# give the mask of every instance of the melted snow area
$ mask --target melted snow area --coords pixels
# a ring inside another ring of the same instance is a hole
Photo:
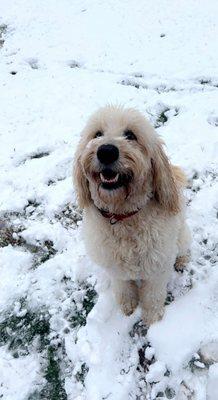
[[[0,398],[4,400],[120,400],[136,399],[218,400],[218,395],[218,194],[217,163],[218,155],[218,47],[218,0],[156,0],[60,0],[0,0],[0,7],[0,281]],[[173,163],[180,165],[185,171],[189,180],[187,191],[187,217],[193,236],[191,261],[183,273],[174,272],[170,283],[164,318],[147,331],[141,322],[139,309],[130,317],[122,316],[113,298],[108,277],[88,259],[84,248],[81,229],[82,215],[76,204],[71,175],[73,155],[80,136],[80,132],[90,114],[99,107],[108,103],[119,103],[137,108],[145,114],[166,142],[167,152]]]

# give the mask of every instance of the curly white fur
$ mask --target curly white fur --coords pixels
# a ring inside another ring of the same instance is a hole
[[[186,181],[180,169],[171,165],[163,149],[163,143],[143,115],[134,109],[125,109],[118,107],[108,106],[100,110],[92,116],[84,130],[75,158],[74,171],[74,180],[80,206],[84,209],[84,234],[86,247],[91,258],[98,264],[107,270],[110,275],[117,300],[122,310],[126,315],[130,315],[140,303],[143,313],[143,319],[148,326],[159,319],[163,315],[167,286],[176,260],[184,260],[188,253],[190,242],[190,234],[185,221],[184,202],[182,192],[182,187]],[[111,191],[101,187],[99,179],[100,168],[96,155],[99,145],[111,143],[117,146],[120,154],[118,168],[119,172],[131,171],[133,178],[128,185],[128,195],[124,186]],[[123,214],[139,209],[138,213],[113,225],[98,210],[105,209],[110,213]],[[125,139],[123,132],[127,129],[131,129],[137,137],[137,141],[131,142]],[[94,138],[95,132],[101,130],[104,135],[100,138]]]

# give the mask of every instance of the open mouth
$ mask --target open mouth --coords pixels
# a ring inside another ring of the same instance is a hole
[[[118,173],[112,174],[115,176],[105,176],[105,174],[101,173],[100,174],[100,178],[102,183],[115,183],[117,182],[119,178],[119,174]]]
[[[126,186],[129,182],[131,178],[129,176],[122,174],[119,173],[115,171],[110,168],[105,168],[105,169],[101,171],[99,175],[100,177],[101,186],[105,189],[109,190],[113,190],[118,188],[122,186]]]
[[[121,186],[121,182],[119,182],[120,174],[113,170],[109,168],[106,168],[100,172],[100,176],[101,186],[105,189],[111,190],[114,189],[119,188],[117,187]]]

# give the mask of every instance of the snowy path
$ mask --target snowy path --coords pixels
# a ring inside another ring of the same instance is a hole
[[[218,66],[217,49],[218,27],[217,21],[218,5],[216,0],[206,2],[193,0],[159,1],[73,0],[1,0],[0,5],[0,285],[0,397],[4,400],[120,400],[135,399],[218,400],[218,270],[218,185],[217,170],[218,148]],[[151,327],[147,334],[141,324],[139,311],[130,317],[124,317],[112,301],[108,279],[86,256],[81,235],[81,214],[76,205],[71,179],[72,159],[81,130],[88,116],[99,107],[110,102],[138,108],[149,118],[166,142],[168,154],[173,162],[184,168],[189,179],[189,186],[187,190],[189,224],[193,233],[192,260],[183,275],[175,272],[169,285],[168,303],[163,320]]]

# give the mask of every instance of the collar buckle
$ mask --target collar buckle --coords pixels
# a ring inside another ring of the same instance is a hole
[[[115,225],[119,220],[120,219],[117,219],[115,215],[112,215],[109,220],[111,225]]]

